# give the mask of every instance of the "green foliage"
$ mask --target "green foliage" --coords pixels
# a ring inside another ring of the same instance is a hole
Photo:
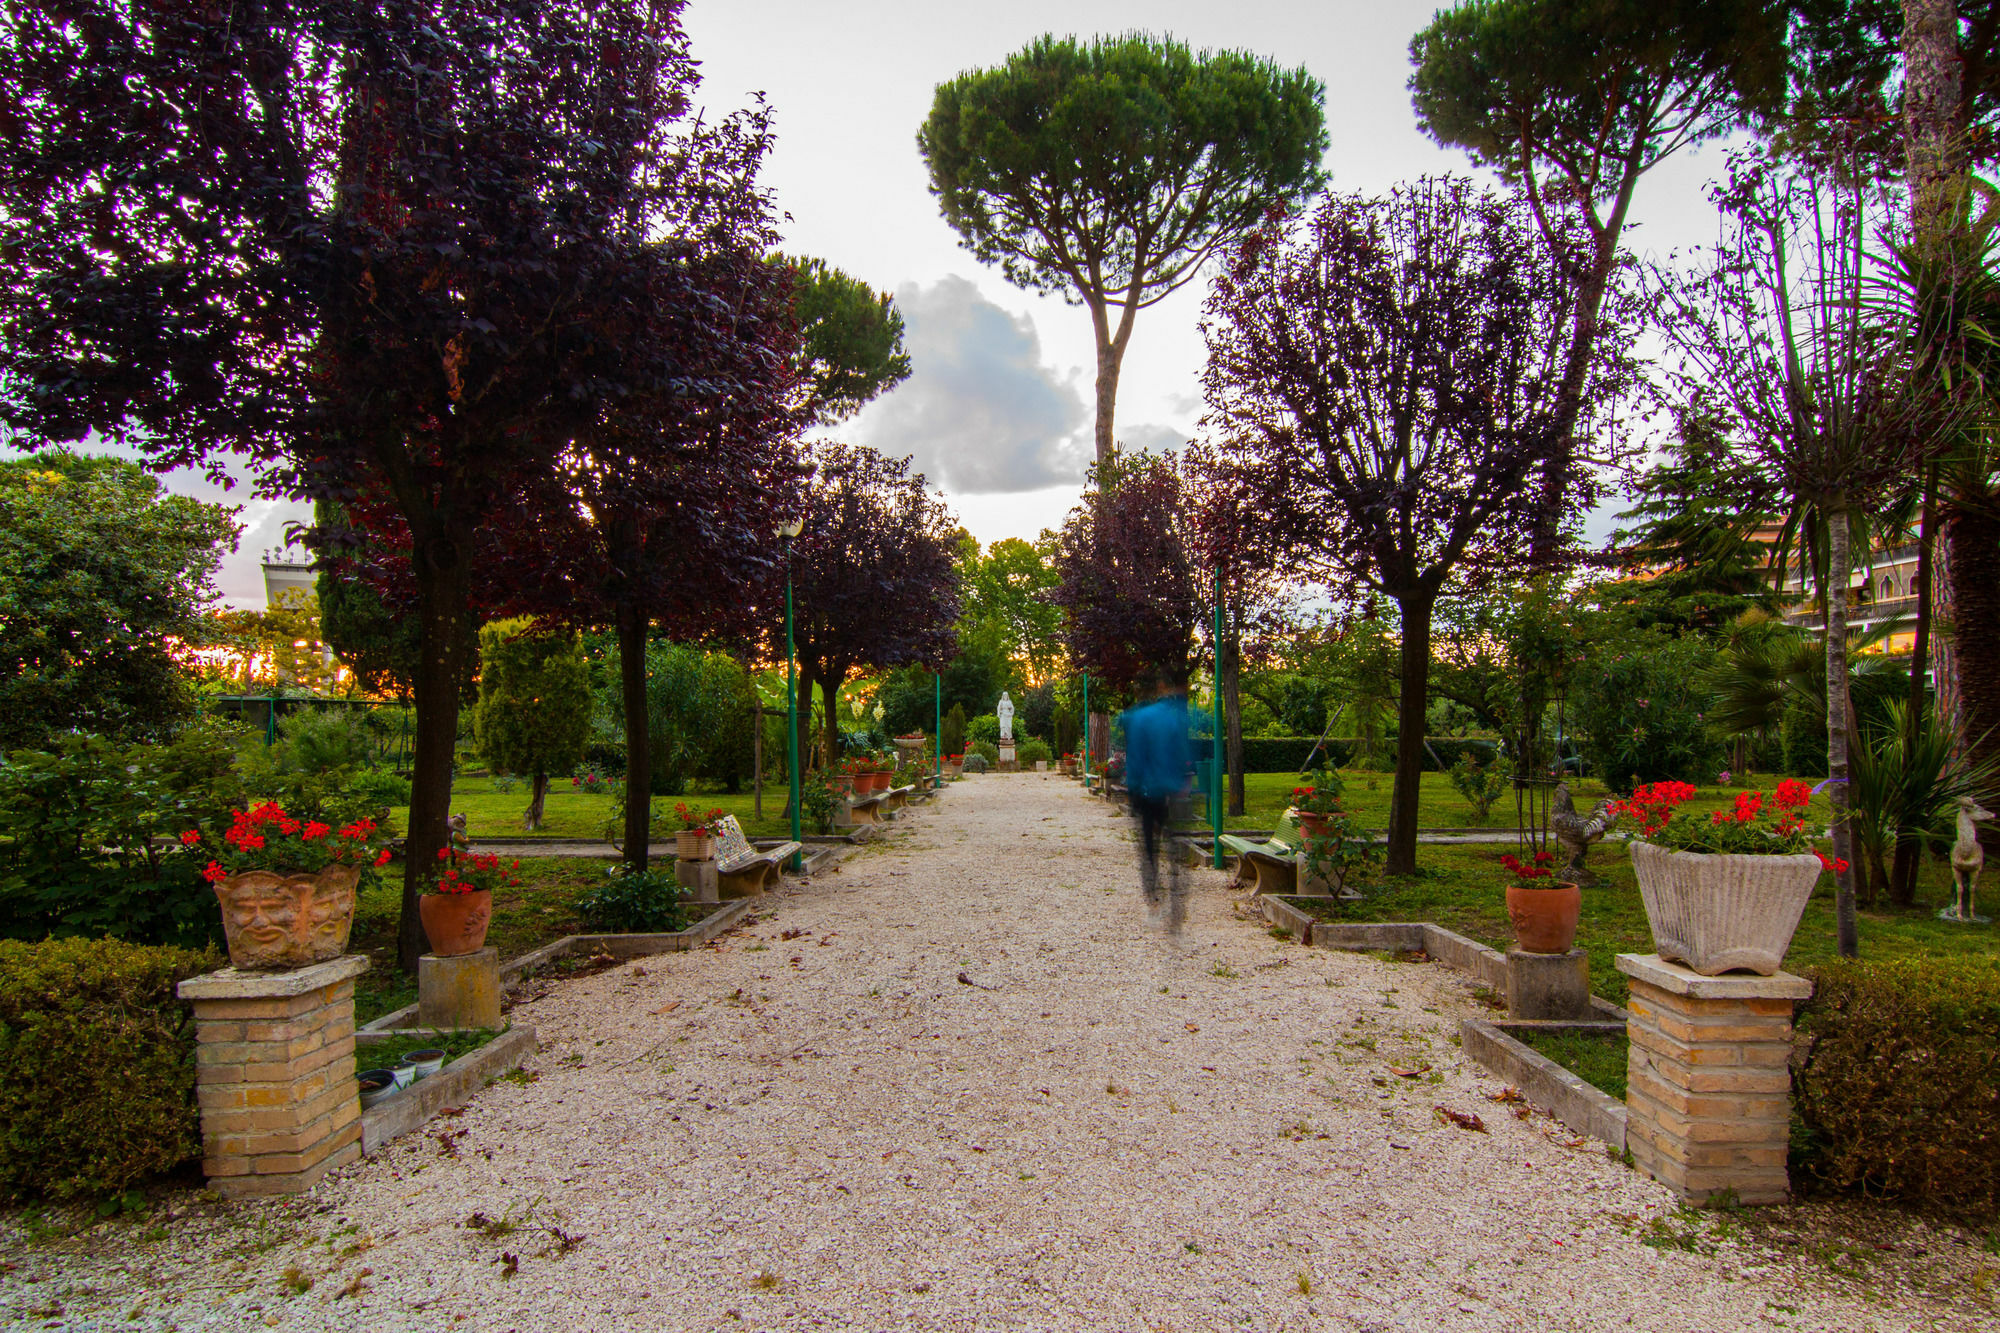
[[[1288,737],[1247,737],[1243,740],[1245,773],[1300,773],[1308,761],[1334,768],[1355,767],[1363,745],[1361,739],[1348,737],[1328,738],[1322,747],[1317,737],[1292,736]],[[1444,765],[1450,765],[1463,755],[1473,755],[1481,762],[1490,765],[1496,761],[1497,744],[1489,738],[1428,737],[1423,766],[1426,771],[1434,771],[1437,766],[1430,757],[1433,751]]]
[[[1226,239],[1311,196],[1324,181],[1320,162],[1327,145],[1321,85],[1302,69],[1288,71],[1242,52],[1195,52],[1177,41],[1137,34],[1086,41],[1048,36],[1037,39],[997,68],[969,71],[939,86],[918,142],[944,217],[980,261],[1000,265],[1008,281],[1027,290],[1105,296],[1147,305],[1186,281]]]
[[[742,665],[730,655],[660,640],[648,644],[648,703],[653,795],[682,795],[696,776],[715,776],[738,781],[749,776],[755,695]],[[624,732],[624,712],[614,652],[599,685],[598,714],[615,735]]]
[[[1808,1136],[1801,1166],[1823,1182],[1990,1221],[2000,1212],[2000,1111],[2000,969],[1991,958],[1936,958],[1882,962],[1830,962],[1810,971],[1815,994],[1799,1008],[1793,1079],[1795,1110]]]
[[[519,619],[491,623],[481,629],[479,701],[473,719],[479,753],[494,770],[522,773],[545,781],[548,775],[566,772],[582,760],[594,706],[589,669],[577,638],[573,632],[534,633],[531,621]]]
[[[971,718],[967,725],[967,738],[970,743],[996,746],[999,739],[999,724],[997,714],[986,713]]]
[[[802,341],[800,366],[811,386],[809,410],[817,424],[828,425],[854,414],[870,401],[909,377],[912,367],[903,346],[904,323],[891,298],[818,259],[788,259],[782,256],[773,261],[790,265],[796,282],[795,309]]]
[[[1634,784],[1668,779],[1697,782],[1712,778],[1722,765],[1725,750],[1704,716],[1711,697],[1701,683],[1702,671],[1713,663],[1713,649],[1699,640],[1652,636],[1622,647],[1618,654],[1602,654],[1582,673],[1568,709],[1573,729],[1581,733],[1583,755],[1593,775],[1615,790],[1629,790]]]
[[[801,783],[800,813],[802,822],[819,834],[830,834],[834,826],[834,813],[842,799],[842,788],[820,771],[806,774]]]
[[[976,542],[968,542],[958,561],[964,599],[960,622],[960,643],[998,651],[1012,665],[1045,680],[1055,673],[1063,661],[1061,611],[1047,596],[1057,583],[1051,540],[1034,544],[1013,537],[994,542],[982,555]],[[1014,688],[1026,676],[1012,670],[1003,687]],[[997,689],[988,699],[975,701],[976,708],[997,697]]]
[[[368,715],[349,708],[303,708],[279,721],[277,742],[268,748],[253,740],[242,748],[238,768],[249,797],[276,800],[295,818],[317,820],[339,827],[363,816],[385,822],[389,806],[398,803],[385,798],[404,793],[407,783],[373,767],[377,755]]]
[[[577,897],[576,908],[587,930],[605,933],[646,933],[679,931],[686,926],[685,891],[670,870],[635,870],[622,864],[608,868],[604,882]]]
[[[1786,772],[1809,777],[1822,777],[1828,774],[1828,741],[1825,706],[1821,699],[1792,697],[1787,699],[1782,708],[1780,737],[1783,765]]]
[[[413,699],[422,621],[417,615],[399,614],[386,605],[378,592],[364,582],[336,571],[322,571],[316,579],[316,592],[320,613],[320,635],[368,693],[408,701]]]
[[[174,994],[175,983],[221,966],[216,952],[138,946],[114,940],[65,939],[32,944],[0,939],[0,1156],[0,1198],[15,1199],[36,1194],[62,1199],[119,1192],[147,1176],[171,1170],[199,1154],[200,1138],[195,1099],[194,1033],[190,1011]]]
[[[943,717],[940,745],[941,753],[948,755],[963,755],[967,735],[967,719],[962,704],[953,704]]]
[[[1492,806],[1508,789],[1508,777],[1500,771],[1497,763],[1490,766],[1482,766],[1471,751],[1462,752],[1449,771],[1449,777],[1454,788],[1467,800],[1474,812],[1475,822],[1484,823],[1488,817]]]
[[[1022,767],[1029,767],[1038,761],[1049,761],[1052,757],[1050,747],[1044,741],[1037,739],[1028,739],[1020,743],[1016,748],[1016,760]]]
[[[0,930],[10,937],[34,939],[49,935],[113,935],[129,941],[200,946],[220,939],[220,917],[213,891],[199,876],[208,856],[183,848],[178,835],[187,829],[227,827],[229,809],[243,806],[245,791],[234,769],[236,739],[217,726],[195,726],[166,745],[127,745],[84,733],[62,736],[51,751],[15,751],[0,767]]]
[[[161,740],[192,712],[192,696],[169,652],[169,638],[198,643],[205,638],[203,611],[214,596],[211,580],[224,548],[238,532],[231,509],[165,494],[159,482],[133,462],[48,450],[30,458],[0,461],[0,751],[46,747],[57,733],[74,728],[126,740]]]
[[[1327,813],[1323,831],[1318,835],[1304,838],[1303,855],[1312,874],[1326,883],[1328,890],[1337,897],[1345,890],[1356,886],[1350,882],[1371,868],[1377,860],[1378,850],[1371,832],[1363,827],[1336,802],[1334,809]]]
[[[1860,892],[1864,905],[1870,905],[1881,886],[1877,879],[1890,848],[1903,836],[1931,846],[1951,841],[1957,801],[1963,796],[1978,800],[1995,788],[1996,768],[1991,760],[1958,750],[1954,731],[1927,714],[1911,746],[1905,727],[1905,703],[1889,703],[1881,725],[1864,728],[1862,743],[1849,748],[1849,786],[1850,828],[1858,861],[1865,859],[1871,870]]]

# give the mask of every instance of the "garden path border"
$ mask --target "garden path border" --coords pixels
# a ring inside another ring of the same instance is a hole
[[[387,1143],[418,1129],[441,1111],[461,1106],[495,1078],[516,1067],[539,1047],[533,1025],[514,1024],[485,1044],[451,1062],[433,1075],[417,1082],[361,1112],[362,1154],[372,1155]],[[363,1033],[381,1040],[437,1029],[363,1030],[357,1033],[357,1056],[371,1043]]]

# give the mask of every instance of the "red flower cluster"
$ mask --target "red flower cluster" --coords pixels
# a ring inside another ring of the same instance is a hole
[[[1659,832],[1668,823],[1677,807],[1697,794],[1693,785],[1675,780],[1638,785],[1630,798],[1617,804],[1614,808],[1619,815],[1632,817],[1638,825],[1640,832],[1647,835]]]
[[[429,891],[446,894],[458,894],[518,887],[521,881],[513,872],[519,870],[520,862],[515,859],[509,868],[502,868],[497,854],[479,854],[450,847],[439,848],[438,859],[448,863]]]
[[[303,821],[287,814],[277,802],[268,802],[233,812],[231,827],[221,835],[222,851],[201,872],[204,879],[218,884],[232,872],[262,868],[281,873],[311,873],[333,863],[385,865],[391,858],[389,848],[373,846],[377,825],[373,819],[361,818],[339,830],[337,838],[330,824],[315,820]],[[205,836],[197,829],[186,830],[179,835],[181,846],[191,850],[202,846]]]
[[[1845,871],[1849,868],[1849,863],[1846,859],[1833,857],[1814,848],[1814,853],[1819,859],[1825,871],[1836,875]]]
[[[699,814],[685,802],[677,802],[674,807],[675,813],[681,824],[682,831],[706,836],[713,832],[712,826],[727,816],[727,811],[720,808],[711,809],[704,814]]]
[[[1500,858],[1501,864],[1524,882],[1548,877],[1553,873],[1548,867],[1553,860],[1552,854],[1546,851],[1538,851],[1532,856],[1533,865],[1525,864],[1511,854],[1505,854]]]

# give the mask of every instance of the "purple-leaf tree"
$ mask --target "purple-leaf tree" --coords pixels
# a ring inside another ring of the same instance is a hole
[[[1466,585],[1521,566],[1541,514],[1536,472],[1559,448],[1590,452],[1589,440],[1569,441],[1561,401],[1578,286],[1543,246],[1525,203],[1454,178],[1425,178],[1380,197],[1330,196],[1296,229],[1275,224],[1245,242],[1214,286],[1206,310],[1205,427],[1295,573],[1323,581],[1335,599],[1392,598],[1401,610],[1399,738],[1386,867],[1390,874],[1413,873],[1433,607],[1448,583]],[[1611,301],[1585,388],[1583,422],[1595,423],[1623,386],[1625,333],[1619,304]],[[1560,495],[1561,525],[1577,523],[1595,495],[1587,477]]]

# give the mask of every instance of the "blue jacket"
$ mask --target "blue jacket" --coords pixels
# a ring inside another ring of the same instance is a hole
[[[1126,736],[1126,787],[1137,796],[1154,799],[1176,795],[1189,789],[1190,765],[1187,706],[1184,695],[1169,695],[1130,710],[1124,716]]]

